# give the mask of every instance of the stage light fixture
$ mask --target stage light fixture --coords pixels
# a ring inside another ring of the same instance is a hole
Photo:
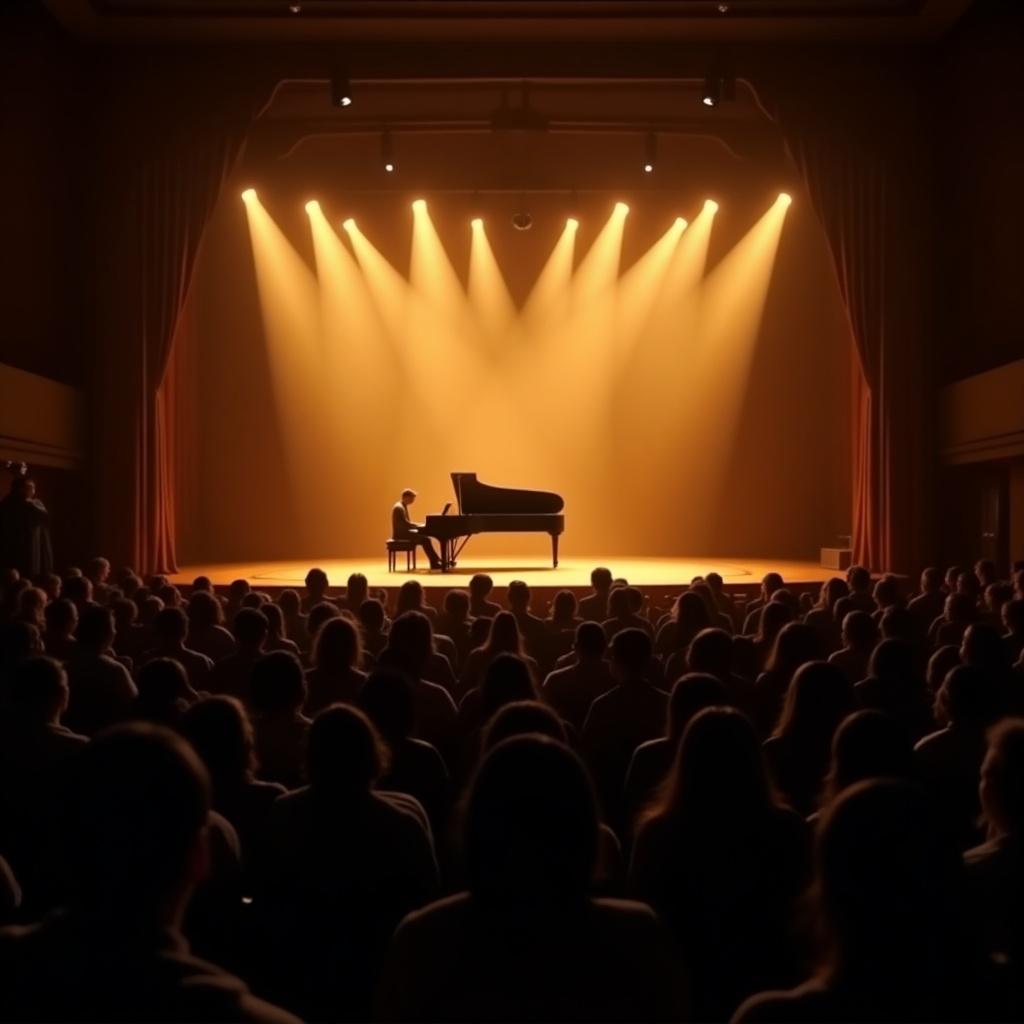
[[[719,204],[715,201],[711,199],[707,199],[704,204],[704,209],[710,214],[716,213],[719,209]]]
[[[419,213],[426,212],[427,207],[426,200],[419,198],[412,202],[412,208],[414,212]]]
[[[704,106],[711,108],[718,106],[723,100],[728,101],[736,100],[736,87],[735,76],[729,66],[727,58],[720,52],[714,59],[704,78],[701,96],[701,101]]]
[[[522,231],[528,231],[532,226],[532,214],[522,210],[513,215],[512,220],[513,227],[517,230]]]
[[[653,132],[646,135],[645,154],[644,160],[642,167],[644,173],[649,174],[653,173],[655,169],[657,157],[657,137]]]
[[[381,136],[381,158],[384,171],[389,174],[394,173],[397,169],[397,165],[394,157],[391,136],[390,132],[384,132]]]
[[[343,107],[349,107],[353,101],[353,94],[352,85],[346,70],[337,68],[330,79],[331,95],[331,101],[334,106]]]
[[[686,229],[685,228],[689,225],[686,219],[680,216],[676,218],[675,222],[675,226],[681,231]]]
[[[475,230],[481,230],[483,227],[483,221],[481,217],[476,217],[471,220],[471,227]]]
[[[577,218],[573,217],[568,217],[566,223],[566,227],[573,231],[577,230],[579,226],[579,222]]]
[[[302,7],[301,3],[295,2],[291,2],[288,6],[289,11],[293,14],[298,14],[302,12]]]
[[[242,200],[247,203],[256,199],[256,190],[250,187],[244,190],[241,194]]]
[[[305,210],[309,216],[320,211],[320,204],[315,198],[305,203]]]
[[[791,205],[792,201],[792,197],[786,192],[783,192],[779,194],[777,201],[781,206],[787,207]]]
[[[345,219],[342,223],[342,227],[346,232],[351,233],[356,227],[356,221],[350,217]]]
[[[721,80],[716,76],[714,72],[709,72],[705,77],[702,90],[701,101],[704,106],[711,108],[716,107],[721,101]]]
[[[615,212],[621,215],[621,216],[625,216],[629,211],[629,206],[625,203],[620,201],[615,203]]]

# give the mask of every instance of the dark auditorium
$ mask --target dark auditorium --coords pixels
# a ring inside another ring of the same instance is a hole
[[[998,1024],[1024,1016],[1024,0],[0,0],[0,697],[0,1023],[95,1024],[562,1024]]]

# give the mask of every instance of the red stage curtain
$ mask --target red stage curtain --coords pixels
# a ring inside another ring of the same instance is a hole
[[[759,75],[755,84],[768,111],[779,124],[789,153],[801,176],[826,234],[858,355],[852,412],[852,528],[855,560],[877,571],[918,570],[926,547],[921,528],[927,466],[923,444],[925,312],[921,299],[927,274],[921,212],[926,183],[917,90],[905,66],[890,74],[874,66],[813,69],[803,66],[798,78],[780,78],[775,70]]]
[[[150,57],[145,64],[128,69],[121,62],[107,83],[112,114],[104,128],[99,165],[103,179],[97,301],[100,326],[96,418],[97,434],[98,538],[102,552],[143,572],[175,572],[173,471],[174,405],[161,391],[171,347],[205,225],[240,154],[253,117],[268,94],[266,82],[214,61],[206,67],[190,64],[186,74],[176,61]]]

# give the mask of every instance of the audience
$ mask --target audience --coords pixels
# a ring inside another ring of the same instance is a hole
[[[902,597],[906,581],[861,570],[826,581],[815,600],[768,574],[757,601],[745,604],[712,572],[666,601],[595,569],[592,594],[532,595],[524,582],[510,585],[502,612],[487,576],[441,594],[407,581],[389,618],[389,595],[356,573],[334,599],[325,573],[311,570],[304,594],[255,591],[242,579],[223,589],[200,577],[190,588],[93,559],[61,576],[0,570],[0,922],[19,926],[0,934],[6,1016],[25,1019],[261,1020],[399,1018],[686,1019],[982,1019],[1019,1016],[1024,878],[1019,807],[1024,696],[1024,570],[1006,582],[989,562],[921,573],[918,594]],[[817,835],[813,886],[809,877],[809,829]]]

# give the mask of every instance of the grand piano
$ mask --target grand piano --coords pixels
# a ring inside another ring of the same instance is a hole
[[[420,532],[438,540],[443,571],[451,570],[471,535],[489,532],[545,532],[551,536],[553,568],[558,566],[558,537],[564,530],[563,498],[552,492],[497,487],[479,482],[475,473],[451,473],[459,514],[428,515]]]

